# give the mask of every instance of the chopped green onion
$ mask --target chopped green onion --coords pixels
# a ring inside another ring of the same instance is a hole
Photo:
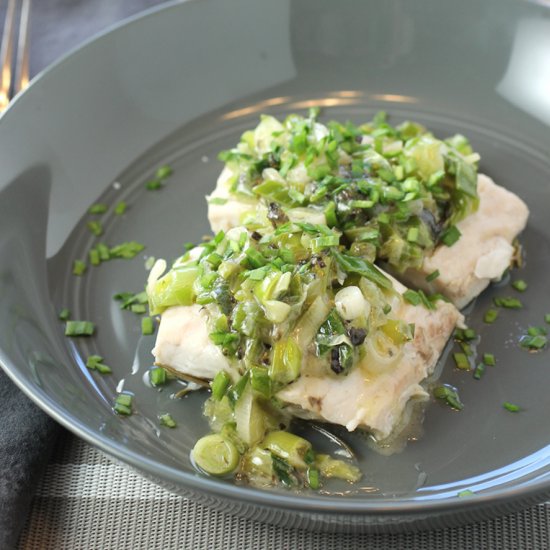
[[[110,257],[117,258],[130,259],[134,257],[146,247],[140,243],[133,241],[125,242],[110,248],[109,253]],[[99,250],[99,244],[98,247]],[[100,253],[101,256],[101,250]]]
[[[177,427],[177,423],[175,421],[169,413],[164,413],[159,416],[159,418],[160,424],[166,427],[171,428],[175,428]]]
[[[124,201],[119,201],[115,207],[114,212],[116,215],[120,215],[124,214],[127,208],[127,203]]]
[[[267,369],[260,367],[252,367],[250,370],[250,381],[252,389],[259,393],[263,396],[267,398],[271,397],[271,380],[268,373]]]
[[[333,250],[333,254],[341,268],[348,273],[356,273],[365,277],[382,288],[388,289],[393,288],[392,282],[380,271],[371,263],[364,259],[352,256]]]
[[[147,309],[145,305],[143,304],[132,304],[130,307],[130,309],[133,313],[138,314],[143,314],[145,313]]]
[[[119,393],[115,399],[114,408],[115,412],[122,415],[128,416],[132,414],[132,406],[133,396],[128,393]]]
[[[470,363],[466,354],[462,353],[454,353],[453,356],[455,362],[457,367],[458,368],[462,370],[470,370]]]
[[[485,313],[484,318],[484,322],[490,324],[491,324],[497,319],[499,312],[497,309],[491,308]]]
[[[505,402],[504,401],[503,406],[507,411],[512,412],[518,412],[522,409],[517,405],[513,404],[509,402]]]
[[[433,391],[434,396],[439,399],[443,400],[454,409],[461,410],[465,407],[460,400],[458,393],[455,389],[448,385],[443,385],[436,387]]]
[[[63,321],[67,321],[70,317],[70,311],[68,308],[64,308],[59,312],[58,317],[59,319]]]
[[[536,327],[532,326],[528,328],[527,332],[529,336],[547,335],[548,333],[547,329],[544,327]]]
[[[438,278],[440,275],[439,269],[438,271],[437,269],[425,277],[426,282],[431,282]]]
[[[480,380],[484,374],[485,372],[485,368],[486,368],[484,363],[479,363],[474,370],[473,376],[476,380]]]
[[[474,495],[476,494],[472,491],[467,489],[468,490],[464,490],[457,493],[457,496],[460,498],[469,497]]]
[[[521,341],[521,346],[527,348],[531,350],[539,350],[543,348],[547,345],[548,341],[547,336],[542,335],[538,334],[540,335],[523,337]]]
[[[519,299],[511,297],[498,297],[493,299],[494,304],[499,307],[502,307],[510,309],[520,309],[524,306]]]
[[[320,486],[320,481],[319,470],[315,468],[309,467],[311,468],[308,468],[306,476],[307,476],[307,482],[310,488],[314,490],[318,489]]]
[[[223,398],[230,383],[231,379],[227,372],[222,370],[218,372],[212,381],[211,384],[212,397],[216,400],[219,401]]]
[[[483,363],[488,366],[495,366],[496,364],[496,360],[494,354],[489,353],[485,353],[484,355],[483,353]]]
[[[161,181],[157,179],[153,179],[146,182],[146,189],[151,191],[160,189],[163,185]]]
[[[446,229],[441,236],[441,242],[449,247],[453,246],[459,239],[461,237],[461,233],[457,227],[453,225]]]
[[[318,251],[324,248],[326,248],[339,245],[340,237],[336,235],[332,236],[324,236],[312,239],[311,244],[314,251]]]
[[[93,205],[88,209],[89,214],[96,215],[102,214],[106,212],[108,208],[106,204],[98,203]]]
[[[88,357],[86,363],[86,367],[92,370],[96,370],[102,374],[111,374],[112,372],[111,368],[103,363],[103,358],[98,355],[92,355]]]
[[[160,386],[165,384],[167,379],[166,372],[162,367],[154,367],[149,370],[149,379],[152,385],[156,387]]]
[[[98,251],[99,255],[101,261],[106,261],[110,259],[111,257],[110,251],[108,247],[104,244],[99,242],[96,246],[96,250]]]
[[[402,296],[407,302],[415,306],[419,305],[421,301],[419,294],[415,291],[409,289],[409,290],[405,291]]]
[[[155,175],[156,179],[162,180],[166,179],[171,175],[172,175],[173,171],[171,167],[167,165],[163,165],[158,168]]]
[[[520,279],[515,281],[514,281],[511,286],[515,289],[520,292],[524,292],[527,288],[527,284],[524,280]]]
[[[100,265],[101,261],[98,250],[94,248],[91,248],[89,252],[89,256],[90,264],[94,266]]]
[[[546,323],[550,324],[550,312],[549,314],[545,314],[545,317],[544,318]]]
[[[326,223],[329,227],[333,227],[337,225],[338,224],[338,220],[336,216],[336,209],[334,201],[330,201],[325,208],[324,212],[326,221]]]
[[[70,320],[66,322],[65,333],[66,336],[89,336],[93,335],[95,331],[95,327],[94,323],[87,321],[78,321]]]
[[[80,260],[75,260],[73,264],[73,274],[77,276],[81,276],[85,273],[86,269],[86,264],[84,261]]]
[[[87,222],[87,226],[91,233],[96,236],[100,236],[103,232],[102,224],[98,221],[96,220],[92,220]]]
[[[228,439],[218,434],[212,434],[201,438],[196,443],[192,452],[192,456],[197,466],[202,470],[211,475],[219,476],[231,473],[238,465],[240,458],[239,452],[233,443]]]
[[[246,255],[251,268],[259,268],[265,265],[267,261],[259,251],[254,248],[250,247],[245,251],[245,255]]]
[[[154,332],[154,323],[152,318],[150,317],[144,317],[141,321],[141,329],[142,335],[152,335]]]
[[[374,202],[370,200],[353,200],[349,202],[349,206],[352,208],[367,209],[371,208],[374,206]]]
[[[419,229],[416,227],[412,227],[408,229],[407,237],[407,241],[410,242],[415,243],[418,241],[419,233]]]

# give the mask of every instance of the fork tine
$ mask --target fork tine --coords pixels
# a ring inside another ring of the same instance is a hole
[[[24,90],[28,86],[29,80],[29,34],[30,14],[31,0],[23,0],[21,10],[19,27],[18,44],[14,84],[13,91],[14,96],[20,91]]]
[[[0,112],[6,108],[9,101],[9,93],[11,84],[13,43],[15,9],[16,5],[16,0],[8,0],[2,40],[0,47]]]

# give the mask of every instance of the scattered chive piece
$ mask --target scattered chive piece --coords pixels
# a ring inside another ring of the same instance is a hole
[[[74,321],[68,320],[66,324],[65,331],[65,336],[89,336],[93,335],[95,331],[95,327],[94,323],[87,321]]]
[[[528,335],[533,336],[543,335],[547,335],[548,333],[547,329],[544,327],[540,327],[530,326],[527,331]]]
[[[458,368],[462,370],[470,370],[470,364],[467,356],[463,353],[454,353],[453,356],[455,363],[457,367]]]
[[[159,416],[159,418],[160,424],[166,427],[171,428],[176,428],[177,426],[176,422],[175,421],[169,413],[166,413]]]
[[[468,356],[469,356],[473,355],[473,351],[471,345],[465,342],[460,342],[460,346],[465,354]]]
[[[73,274],[77,276],[81,276],[85,273],[86,269],[86,264],[84,261],[80,260],[75,260],[73,266]]]
[[[89,208],[89,214],[98,215],[98,214],[102,214],[106,212],[108,208],[106,204],[98,203],[93,205]]]
[[[511,286],[515,289],[520,292],[524,292],[527,288],[527,284],[524,280],[520,279],[515,281],[514,281]]]
[[[496,364],[496,360],[494,354],[489,353],[485,353],[484,355],[483,353],[483,363],[488,366],[495,366]]]
[[[431,282],[433,281],[440,276],[440,272],[437,269],[425,277],[426,282]]]
[[[98,243],[96,246],[96,250],[98,251],[99,257],[101,261],[105,261],[109,260],[111,256],[110,253],[109,248],[103,243]]]
[[[166,372],[163,368],[159,367],[153,367],[149,372],[149,377],[150,381],[153,386],[157,386],[164,385],[167,379]]]
[[[497,298],[494,298],[493,302],[496,306],[511,309],[519,309],[523,307],[523,305],[519,299],[511,297],[501,297]]]
[[[457,329],[455,332],[454,336],[457,341],[462,342],[466,342],[474,340],[478,337],[477,336],[476,332],[472,329],[468,328],[465,329]]]
[[[461,234],[457,227],[453,225],[443,232],[442,237],[441,235],[441,240],[446,246],[450,247],[456,243],[461,236]]]
[[[108,366],[104,364],[100,363],[98,363],[95,368],[101,374],[111,374],[112,372],[111,368]]]
[[[145,248],[145,246],[135,241],[128,241],[130,242],[125,242],[110,248],[109,253],[110,257],[115,258],[130,259],[134,257]]]
[[[150,317],[144,317],[141,321],[141,327],[142,335],[152,335],[154,332],[154,326],[153,319]]]
[[[111,374],[112,372],[110,367],[102,363],[103,359],[100,355],[92,355],[87,358],[86,367],[92,370],[96,370],[102,374]]]
[[[103,232],[102,224],[99,221],[93,220],[87,222],[87,226],[91,233],[96,236],[100,236]]]
[[[546,323],[550,324],[550,312],[549,314],[545,314],[545,317],[544,318]]]
[[[144,314],[146,311],[146,306],[143,304],[134,304],[130,306],[130,310],[134,313],[139,314]]]
[[[499,312],[497,309],[491,308],[485,313],[484,318],[484,322],[490,324],[491,324],[497,319]]]
[[[522,338],[520,345],[531,350],[539,350],[543,348],[547,345],[548,339],[545,335],[540,334],[535,336],[527,336]]]
[[[472,491],[467,489],[468,490],[464,490],[457,493],[457,496],[460,498],[469,497],[474,495],[476,494]]]
[[[154,179],[149,181],[146,184],[146,189],[149,190],[157,190],[161,188],[162,187],[162,183],[159,179]]]
[[[127,203],[124,201],[120,201],[115,207],[114,212],[116,215],[120,215],[124,214],[127,208]]]
[[[474,371],[473,377],[477,380],[481,379],[485,372],[485,368],[486,368],[484,363],[479,363],[476,367]]]
[[[163,165],[157,169],[156,175],[156,179],[161,180],[163,180],[167,178],[171,175],[172,175],[173,171],[171,167],[167,165]]]
[[[503,407],[510,412],[518,412],[521,410],[519,406],[511,403],[509,402],[505,402],[504,404],[503,402]]]
[[[119,393],[115,399],[114,408],[115,412],[119,414],[128,416],[132,414],[132,409],[131,409],[133,398],[131,394],[125,393]]]
[[[307,471],[307,481],[310,488],[314,490],[318,489],[320,485],[319,474],[319,469],[309,467]]]
[[[89,252],[89,256],[90,264],[94,266],[98,266],[101,262],[98,250],[94,248],[91,248]]]
[[[463,410],[464,406],[460,400],[459,396],[456,389],[446,385],[437,386],[433,391],[434,396],[439,399],[445,400],[447,404],[454,408],[458,410]]]
[[[67,308],[63,308],[59,313],[58,318],[63,321],[67,321],[70,317],[70,310]]]

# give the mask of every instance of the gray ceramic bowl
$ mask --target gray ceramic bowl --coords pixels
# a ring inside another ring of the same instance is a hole
[[[279,0],[206,0],[173,4],[135,19],[89,43],[41,75],[0,119],[0,362],[15,382],[46,411],[70,430],[169,489],[223,510],[289,526],[348,531],[437,527],[503,513],[550,496],[550,433],[545,422],[550,412],[548,350],[532,356],[519,349],[516,338],[528,324],[540,324],[549,307],[550,231],[548,221],[550,194],[548,62],[550,10],[541,4],[507,0],[448,2]],[[396,121],[409,117],[428,124],[437,134],[466,133],[482,156],[481,169],[524,198],[533,212],[523,239],[528,261],[521,274],[530,284],[521,312],[504,311],[495,326],[483,326],[482,317],[493,296],[511,290],[492,287],[469,309],[468,322],[481,333],[480,351],[494,351],[499,363],[480,381],[454,369],[450,361],[442,361],[443,379],[458,386],[466,406],[460,414],[433,402],[426,412],[423,436],[396,455],[387,458],[370,451],[363,435],[338,432],[356,451],[365,475],[360,487],[330,486],[326,494],[255,490],[197,474],[188,457],[194,442],[207,428],[201,413],[202,393],[175,401],[176,382],[160,392],[144,386],[142,376],[151,363],[152,337],[141,337],[138,319],[112,301],[113,293],[143,288],[146,256],[175,258],[184,242],[196,240],[208,231],[204,195],[211,190],[220,167],[215,153],[229,146],[264,112],[282,115],[320,105],[325,118],[364,120],[382,108]],[[147,245],[143,254],[131,261],[110,261],[78,278],[71,275],[72,260],[83,257],[95,240],[86,228],[88,206],[98,200],[111,204],[124,199],[130,206],[124,215],[103,214],[104,241],[111,244],[134,239]],[[96,321],[99,330],[93,339],[65,339],[57,311],[68,306],[76,317]],[[136,414],[124,420],[114,415],[111,407],[117,384],[136,392]],[[156,193],[145,191],[144,184],[158,165],[168,162],[176,170],[164,189]],[[114,368],[113,376],[99,377],[85,369],[83,359],[90,353],[101,353]],[[169,411],[180,424],[177,430],[159,430],[157,413]],[[504,401],[519,403],[524,411],[514,415],[501,408]],[[466,488],[476,493],[467,499],[456,496]]]

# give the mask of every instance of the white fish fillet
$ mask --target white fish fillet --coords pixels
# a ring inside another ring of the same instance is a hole
[[[278,394],[282,400],[300,409],[307,416],[346,426],[350,431],[360,426],[369,429],[378,438],[387,437],[400,420],[406,405],[411,397],[426,395],[420,384],[432,371],[456,324],[462,321],[462,316],[453,305],[439,301],[436,310],[431,311],[403,303],[395,312],[397,317],[409,323],[416,323],[414,340],[404,345],[402,356],[384,373],[369,372],[368,360],[366,365],[357,365],[347,376],[323,375],[305,369],[301,377]],[[231,366],[218,347],[209,340],[207,326],[207,312],[200,305],[171,307],[163,313],[153,354],[157,364],[168,366],[182,373],[211,380],[219,370],[231,371]],[[407,289],[395,281],[394,286],[401,292]]]
[[[492,280],[499,279],[510,264],[514,250],[511,243],[525,227],[529,213],[527,206],[519,197],[497,184],[486,175],[478,175],[479,207],[477,211],[456,224],[462,235],[452,247],[442,245],[437,248],[432,255],[425,259],[421,270],[408,269],[401,277],[406,284],[432,292],[441,292],[454,302],[458,308],[462,308],[484,290]],[[425,282],[425,277],[436,270],[440,272],[440,276],[431,283]]]

